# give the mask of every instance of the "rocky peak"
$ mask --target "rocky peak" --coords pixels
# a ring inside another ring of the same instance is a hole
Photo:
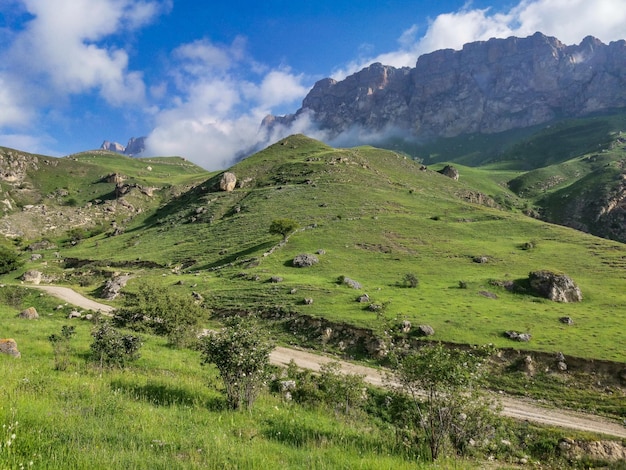
[[[466,44],[461,50],[441,50],[420,56],[414,68],[396,68],[376,63],[340,81],[328,78],[318,81],[303,102],[296,114],[266,119],[264,125],[289,124],[305,112],[319,128],[327,130],[331,138],[356,126],[371,131],[394,128],[413,138],[451,137],[468,133],[493,133],[545,123],[559,117],[576,117],[607,109],[626,106],[626,42],[622,40],[607,45],[589,35],[579,45],[567,46],[555,38],[538,33],[526,38],[493,39]]]
[[[101,149],[110,151],[130,156],[137,156],[141,154],[145,149],[145,143],[146,137],[141,137],[137,138],[131,137],[126,146],[124,146],[116,142],[112,142],[105,140],[101,146]]]

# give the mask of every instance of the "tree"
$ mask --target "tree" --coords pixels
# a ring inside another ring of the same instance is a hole
[[[126,335],[113,327],[108,322],[103,324],[92,333],[94,340],[90,346],[93,360],[99,362],[101,368],[105,366],[110,367],[117,367],[124,368],[128,362],[133,361],[139,358],[139,350],[142,345],[142,341],[139,337],[132,335]]]
[[[467,351],[453,349],[438,345],[424,346],[417,351],[412,351],[404,355],[392,354],[394,369],[392,378],[402,393],[405,405],[403,409],[405,425],[411,426],[417,431],[415,435],[416,445],[423,439],[426,443],[432,460],[436,460],[444,451],[448,444],[458,452],[463,453],[471,439],[475,441],[482,440],[491,431],[496,420],[497,407],[494,402],[477,388],[485,360],[489,353],[489,348],[484,348]]]
[[[5,274],[10,272],[20,267],[22,264],[17,253],[13,250],[7,247],[0,246],[0,274]]]
[[[417,287],[419,283],[419,280],[415,274],[411,273],[407,273],[404,277],[404,285],[413,288]]]
[[[299,228],[299,224],[295,221],[291,219],[286,218],[282,218],[273,220],[271,224],[269,229],[269,233],[275,235],[280,235],[283,237],[283,241],[287,239],[289,235]]]
[[[252,318],[235,316],[225,320],[225,328],[218,332],[213,332],[200,340],[200,347],[202,364],[213,363],[217,368],[226,388],[227,402],[229,408],[235,410],[245,407],[247,410],[251,407],[263,386],[266,379],[270,353],[274,347],[262,330],[258,323]]]
[[[124,326],[140,331],[149,331],[167,337],[170,344],[177,347],[183,347],[195,341],[201,320],[206,316],[203,308],[197,304],[191,296],[184,296],[170,290],[143,282],[138,288],[137,292],[127,294],[124,305],[114,317],[114,321],[117,326]]]

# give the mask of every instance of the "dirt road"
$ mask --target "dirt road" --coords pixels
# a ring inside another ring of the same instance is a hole
[[[560,427],[583,431],[600,433],[619,437],[626,438],[626,427],[594,415],[545,407],[539,405],[529,400],[500,396],[500,400],[503,406],[502,414],[509,417],[545,425]],[[272,364],[279,365],[286,365],[293,359],[298,367],[318,371],[323,364],[337,360],[330,357],[297,349],[281,347],[276,347],[270,356]],[[85,297],[69,288],[56,286],[34,286],[69,303],[85,309],[98,310],[109,315],[115,308],[96,302]],[[376,386],[384,385],[384,375],[380,370],[343,361],[338,361],[344,373],[363,375],[366,382]]]

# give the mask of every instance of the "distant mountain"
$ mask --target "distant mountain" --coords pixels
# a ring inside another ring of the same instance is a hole
[[[140,137],[136,138],[132,137],[134,138],[130,138],[126,146],[124,146],[116,142],[112,142],[105,140],[101,146],[100,149],[111,151],[122,154],[130,156],[140,156],[145,149],[145,143],[146,137]]]
[[[579,117],[626,106],[626,41],[622,40],[606,45],[591,36],[585,38],[580,45],[566,46],[557,39],[538,33],[526,38],[493,39],[467,44],[460,50],[441,50],[419,57],[415,67],[396,68],[376,63],[340,81],[328,78],[318,81],[305,98],[300,109],[294,114],[283,116],[267,116],[264,121],[265,126],[291,125],[299,116],[307,115],[314,125],[328,132],[331,137],[358,135],[370,138],[385,136],[403,137],[420,142],[469,134],[491,134],[543,124],[562,118]],[[361,137],[358,143],[368,143]]]

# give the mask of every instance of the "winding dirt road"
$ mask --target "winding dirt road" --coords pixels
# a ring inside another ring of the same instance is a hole
[[[515,419],[533,422],[540,424],[597,433],[626,438],[626,427],[594,415],[540,406],[532,401],[504,396],[499,396],[503,409],[502,414]],[[384,375],[380,370],[343,361],[338,361],[334,358],[297,349],[281,347],[276,347],[269,357],[273,365],[287,365],[292,359],[298,367],[318,371],[323,364],[335,361],[339,363],[344,373],[363,375],[365,382],[377,386],[384,386]],[[78,307],[96,311],[100,310],[103,314],[110,315],[114,308],[87,298],[67,287],[39,285],[35,287]]]

